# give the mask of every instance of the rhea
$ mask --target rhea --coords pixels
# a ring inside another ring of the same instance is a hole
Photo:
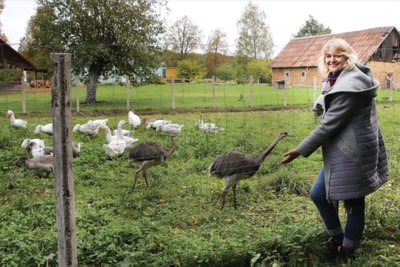
[[[255,175],[260,168],[261,164],[268,155],[274,148],[280,140],[289,135],[287,132],[281,132],[278,136],[262,153],[257,156],[253,156],[249,155],[239,152],[229,152],[225,154],[218,156],[209,167],[209,176],[214,175],[218,178],[226,178],[226,182],[222,196],[222,202],[221,209],[223,209],[225,204],[227,194],[230,188],[232,188],[233,194],[233,205],[235,209],[237,208],[236,191],[236,186],[240,180],[247,179]]]
[[[175,151],[176,147],[176,134],[171,134],[172,145],[169,150],[156,143],[151,141],[147,141],[137,145],[130,150],[128,158],[130,162],[136,162],[141,163],[140,167],[135,173],[133,182],[133,186],[132,190],[135,190],[136,181],[139,174],[141,174],[143,177],[148,188],[148,183],[147,179],[146,170],[151,167],[164,163],[167,158]]]

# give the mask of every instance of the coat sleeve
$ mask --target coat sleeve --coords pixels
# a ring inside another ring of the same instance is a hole
[[[357,101],[358,95],[354,93],[336,93],[338,94],[329,95],[330,99],[330,103],[322,120],[320,125],[296,147],[302,156],[307,157],[320,147],[324,142],[332,137],[336,133],[343,129],[344,125],[350,120],[354,113],[357,108]]]

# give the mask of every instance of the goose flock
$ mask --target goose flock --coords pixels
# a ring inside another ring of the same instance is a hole
[[[153,130],[158,133],[163,132],[171,136],[172,145],[167,149],[156,143],[151,141],[145,141],[135,145],[139,139],[133,136],[134,132],[133,129],[137,129],[142,125],[142,121],[139,116],[132,111],[128,111],[128,120],[120,120],[117,125],[117,128],[112,131],[108,125],[108,118],[104,119],[90,120],[82,124],[75,124],[71,130],[74,135],[81,134],[90,138],[87,139],[95,138],[101,130],[105,132],[105,141],[103,148],[107,158],[111,159],[122,156],[126,150],[129,150],[128,159],[131,162],[142,163],[135,173],[133,183],[133,189],[135,186],[137,177],[141,174],[144,178],[147,186],[148,186],[146,171],[150,167],[159,165],[165,161],[176,149],[176,136],[180,134],[185,125],[171,122],[173,121],[162,119],[148,119],[143,121],[147,130]],[[27,138],[22,141],[21,146],[31,157],[25,155],[18,157],[14,165],[18,167],[24,166],[29,169],[34,171],[40,176],[47,176],[54,171],[53,147],[45,145],[45,140],[37,138]],[[216,134],[225,129],[213,123],[206,122],[202,119],[197,121],[196,128],[207,133]],[[20,119],[16,119],[13,111],[8,110],[6,114],[10,121],[10,127],[17,129],[26,129],[27,125],[27,121]],[[34,132],[35,136],[42,134],[53,135],[53,123],[36,125]],[[80,155],[82,143],[77,143],[72,141],[72,150],[74,158]],[[123,125],[130,125],[132,130],[123,129]]]

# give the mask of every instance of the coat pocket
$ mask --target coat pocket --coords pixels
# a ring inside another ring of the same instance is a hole
[[[350,127],[347,127],[339,137],[337,143],[338,149],[350,158],[356,161],[358,161],[359,158],[357,146],[357,142],[354,133]]]

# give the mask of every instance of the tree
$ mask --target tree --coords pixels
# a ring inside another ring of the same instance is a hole
[[[38,17],[42,14],[38,12],[26,34],[26,43],[27,47],[36,42],[42,44],[56,52],[71,52],[73,72],[86,80],[87,87],[86,104],[92,104],[96,103],[96,90],[99,76],[118,75],[128,75],[132,82],[142,82],[154,76],[154,70],[158,65],[159,48],[158,37],[164,31],[159,8],[164,6],[165,2],[158,0],[38,0],[38,11],[45,8],[48,23],[43,23],[45,19]]]
[[[41,6],[36,9],[36,14],[30,18],[25,35],[21,40],[19,51],[33,62],[34,62],[36,67],[44,69],[51,69],[53,65],[50,59],[49,53],[57,51],[64,51],[60,34],[56,22],[56,16],[50,6]]]
[[[239,37],[237,41],[236,53],[241,56],[249,57],[255,59],[259,59],[263,58],[268,59],[271,57],[273,44],[272,38],[269,27],[265,22],[266,17],[265,13],[250,1],[246,7],[240,19],[237,23],[237,25],[239,32]]]
[[[3,32],[2,28],[2,24],[0,21],[0,37],[3,41],[7,41],[7,37],[6,36]],[[0,0],[0,16],[3,11],[5,6],[4,5],[4,0]]]
[[[217,77],[220,79],[225,81],[234,80],[237,74],[236,68],[230,63],[220,66],[217,70]]]
[[[320,35],[326,34],[330,34],[331,33],[331,29],[329,27],[325,27],[322,23],[320,23],[316,20],[310,15],[309,14],[309,18],[305,23],[299,30],[295,36],[294,34],[294,38],[306,37]]]
[[[182,18],[176,21],[173,25],[169,27],[165,38],[166,44],[167,49],[171,49],[174,52],[180,54],[180,59],[184,59],[189,53],[194,52],[195,49],[201,47],[201,31],[198,26],[193,24],[187,16],[183,16]]]
[[[271,73],[271,69],[272,68],[268,67],[269,61],[270,60],[253,60],[251,61],[250,61],[247,67],[247,71],[248,75],[252,75],[255,80],[255,81],[265,83],[269,82],[270,84],[272,75]]]
[[[204,67],[199,61],[192,57],[193,58],[185,59],[183,60],[178,63],[178,70],[181,78],[185,79],[186,78],[190,77],[196,80],[203,78],[204,75],[206,71]]]
[[[210,35],[207,44],[205,59],[205,64],[209,75],[215,75],[218,67],[227,62],[227,57],[226,57],[228,45],[226,39],[226,33],[218,29]]]

